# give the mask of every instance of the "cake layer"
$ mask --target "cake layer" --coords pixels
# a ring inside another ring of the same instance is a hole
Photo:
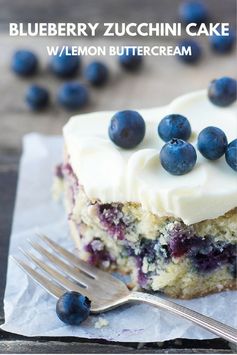
[[[108,203],[104,204],[99,201],[90,200],[76,177],[70,164],[66,161],[62,168],[64,178],[65,196],[72,234],[78,247],[80,257],[93,265],[109,270],[115,270],[132,275],[133,286],[155,291],[161,291],[172,297],[185,298],[191,298],[218,291],[236,288],[236,278],[237,208],[218,218],[201,222],[188,226],[182,220],[167,216],[160,217],[142,209],[141,204],[129,203]]]
[[[190,173],[180,176],[172,176],[160,166],[159,153],[164,143],[157,134],[157,125],[166,114],[176,113],[186,116],[191,124],[192,130],[191,143],[196,146],[197,136],[201,130],[208,126],[215,126],[221,128],[225,133],[229,142],[236,138],[237,128],[237,103],[225,108],[221,108],[214,105],[208,100],[206,91],[201,91],[180,97],[167,106],[154,109],[138,110],[146,122],[146,134],[142,143],[134,149],[124,150],[114,145],[108,137],[108,128],[110,120],[115,112],[101,112],[76,116],[67,123],[63,130],[66,148],[71,166],[76,177],[80,182],[86,194],[91,201],[99,201],[103,204],[116,202],[124,204],[129,203],[135,203],[141,205],[142,210],[156,215],[160,217],[167,216],[182,220],[187,226],[208,219],[214,219],[233,209],[237,204],[237,183],[236,174],[226,163],[224,157],[214,162],[207,160],[198,153],[197,165]]]

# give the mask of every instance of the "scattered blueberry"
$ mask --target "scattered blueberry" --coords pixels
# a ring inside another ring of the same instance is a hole
[[[230,143],[229,144],[225,153],[225,158],[228,165],[235,171],[237,171],[237,138]]]
[[[186,39],[179,41],[178,46],[180,49],[181,51],[183,46],[186,50],[187,49],[190,47],[191,47],[191,54],[180,54],[178,55],[178,59],[188,64],[193,64],[197,63],[200,59],[201,58],[202,50],[199,44],[195,41],[191,39]]]
[[[236,102],[237,94],[237,83],[235,79],[228,77],[221,77],[221,78],[213,80],[209,85],[208,90],[208,96],[211,102],[216,105],[219,106],[223,107],[228,106],[234,102],[235,100]]]
[[[184,140],[188,140],[191,134],[191,127],[189,122],[187,118],[179,114],[172,114],[165,116],[160,122],[158,126],[158,133],[161,138],[162,139],[166,142],[170,141],[173,138],[179,138]]]
[[[97,86],[101,86],[105,84],[108,81],[109,73],[107,66],[100,62],[91,62],[87,67],[85,73],[86,78],[92,85]]]
[[[53,56],[51,60],[50,67],[53,73],[58,76],[61,77],[72,77],[76,75],[79,69],[80,65],[80,59],[78,56],[72,55],[67,55],[73,53],[63,53],[61,56],[57,55]]]
[[[89,299],[86,297],[77,292],[73,291],[69,292],[66,292],[58,299],[56,307],[56,312],[60,320],[67,324],[74,325],[78,325],[82,322],[89,316],[91,303]]]
[[[87,88],[83,85],[79,83],[75,82],[71,82],[67,83],[64,83],[59,89],[58,96],[58,100],[60,104],[66,108],[66,109],[71,110],[79,109],[83,107],[88,103],[89,99],[89,94]]]
[[[196,164],[197,156],[195,149],[191,144],[180,139],[174,138],[163,146],[160,153],[160,162],[164,169],[173,175],[182,175],[187,173],[191,171]]]
[[[136,147],[143,139],[145,135],[145,122],[141,115],[138,112],[130,110],[121,111],[116,113],[112,118],[109,127],[109,136],[112,141],[118,146],[122,148],[128,149]]]
[[[227,138],[224,132],[220,129],[216,127],[210,126],[204,129],[199,133],[197,146],[200,152],[206,159],[213,160],[219,159],[225,152],[227,147]]]
[[[182,22],[186,23],[186,24],[194,22],[195,23],[199,24],[203,22],[206,22],[209,16],[207,7],[205,6],[204,2],[198,1],[184,1],[181,5],[179,9],[180,19],[181,17]]]
[[[43,87],[36,85],[31,85],[28,89],[26,95],[26,101],[29,106],[32,110],[39,110],[43,109],[48,105],[49,101],[49,94],[48,90]]]
[[[138,70],[141,66],[143,61],[143,58],[140,54],[139,56],[136,48],[128,48],[127,53],[125,53],[119,56],[119,62],[121,65],[121,66],[130,71],[134,71]]]
[[[12,60],[11,67],[14,72],[19,75],[24,76],[29,76],[35,74],[38,68],[38,61],[37,57],[33,52],[26,50],[19,50],[14,53]]]
[[[222,36],[214,35],[210,37],[210,41],[211,47],[214,51],[221,54],[230,52],[233,48],[235,44],[236,38],[235,34],[233,31],[229,31],[229,35],[227,36]]]

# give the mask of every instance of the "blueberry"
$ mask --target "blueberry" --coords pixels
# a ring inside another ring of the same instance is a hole
[[[181,4],[179,10],[180,17],[182,21],[183,22],[187,24],[193,22],[199,24],[203,22],[206,22],[209,16],[207,7],[206,7],[204,3],[200,1],[186,1]]]
[[[145,122],[141,115],[138,112],[130,110],[121,111],[116,113],[112,118],[109,127],[109,136],[112,141],[118,146],[122,148],[128,149],[136,147],[143,139],[145,135]]]
[[[228,106],[233,103],[236,99],[237,95],[237,84],[236,80],[229,77],[221,77],[221,78],[213,80],[209,85],[208,90],[208,96],[210,101],[214,104],[218,106],[224,107]]]
[[[216,53],[220,53],[221,54],[230,52],[233,48],[235,44],[236,38],[235,34],[233,31],[229,31],[229,32],[228,36],[222,36],[214,35],[210,37],[210,43],[211,47]]]
[[[140,55],[138,55],[138,52],[136,48],[128,48],[127,52],[126,52],[119,56],[119,62],[122,67],[130,71],[134,71],[138,70],[141,66],[143,61],[143,57]]]
[[[206,159],[212,160],[216,160],[220,158],[225,152],[227,147],[227,138],[224,132],[220,129],[216,127],[210,126],[204,129],[199,133],[197,145],[200,152]]]
[[[237,138],[230,143],[229,144],[225,153],[225,158],[228,165],[235,171],[237,171]]]
[[[182,224],[175,224],[173,228],[169,230],[170,240],[169,239],[168,249],[172,257],[180,257],[187,253],[191,248],[201,247],[203,243],[203,239],[200,237],[196,236],[192,227],[188,227]]]
[[[169,251],[172,257],[181,257],[186,254],[192,263],[195,269],[199,272],[209,272],[223,265],[228,265],[228,268],[231,273],[234,274],[236,259],[236,246],[233,244],[215,240],[215,238],[211,236],[204,237],[196,235],[193,228],[185,226],[181,224],[179,225],[175,225],[174,228],[169,231],[170,238],[168,246]]]
[[[142,258],[146,257],[148,262],[151,263],[155,263],[156,259],[157,261],[157,257],[158,251],[157,253],[156,247],[157,241],[155,240],[151,240],[144,238],[142,238],[140,244],[140,250],[139,254]]]
[[[98,213],[99,211],[99,217],[100,221],[103,226],[107,230],[110,235],[122,241],[125,237],[126,227],[126,225],[123,218],[124,216],[122,210],[122,205],[120,204],[101,204],[100,203]]]
[[[228,148],[237,148],[237,139],[234,139],[233,141],[229,143]]]
[[[160,162],[164,169],[173,175],[182,175],[187,173],[192,170],[196,163],[197,155],[195,149],[191,144],[180,139],[174,138],[163,146],[160,153]]]
[[[79,83],[75,82],[67,82],[69,83],[64,83],[59,89],[58,96],[58,100],[60,104],[66,108],[66,109],[71,110],[79,109],[83,107],[88,103],[89,99],[89,94],[87,88],[83,85]]]
[[[91,62],[87,67],[85,73],[86,78],[92,85],[97,86],[101,86],[105,84],[108,81],[109,73],[107,66],[100,62]]]
[[[11,67],[14,72],[19,75],[24,76],[29,76],[35,74],[38,68],[38,61],[37,57],[33,52],[26,50],[19,50],[14,53],[12,60]]]
[[[191,47],[191,55],[187,54],[180,54],[178,55],[178,59],[179,59],[185,63],[189,64],[193,64],[197,63],[200,59],[201,58],[202,50],[198,43],[195,41],[191,39],[186,39],[179,41],[178,46],[182,52],[182,48],[183,46],[186,50],[187,49],[190,47]]]
[[[77,292],[73,291],[69,292],[66,292],[58,299],[56,307],[56,312],[60,320],[67,324],[74,325],[78,325],[82,322],[89,316],[91,303],[89,299],[86,297]]]
[[[189,122],[187,118],[179,114],[172,114],[165,116],[160,122],[158,126],[158,133],[161,138],[162,139],[166,142],[167,142],[173,138],[179,138],[184,140],[188,140],[191,134],[191,127]]]
[[[63,53],[61,56],[57,55],[53,56],[51,60],[50,67],[53,73],[58,76],[63,78],[68,77],[72,77],[76,75],[79,69],[80,65],[80,59],[79,57],[74,55],[73,56],[71,52],[67,53]]]
[[[31,85],[28,89],[26,95],[26,101],[29,106],[32,110],[39,110],[44,108],[48,105],[49,101],[49,94],[48,90],[43,87],[36,85]]]
[[[234,267],[236,260],[236,245],[222,241],[217,241],[213,242],[213,239],[206,237],[202,242],[200,246],[192,248],[189,252],[189,257],[197,271],[202,273],[206,272],[210,272],[224,265],[229,265],[228,269],[233,272],[234,271]]]

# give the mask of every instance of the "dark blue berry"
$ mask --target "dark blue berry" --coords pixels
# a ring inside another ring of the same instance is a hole
[[[236,80],[229,77],[221,77],[221,78],[213,80],[209,85],[208,90],[208,96],[211,102],[216,105],[219,106],[224,107],[228,106],[233,103],[236,99],[237,95],[237,84]]]
[[[179,59],[185,63],[189,64],[193,64],[197,63],[200,59],[201,58],[202,50],[199,44],[195,41],[191,39],[186,39],[179,41],[178,46],[180,50],[181,51],[182,51],[182,47],[186,49],[189,49],[187,48],[191,47],[191,54],[180,54],[178,55],[178,59]]]
[[[227,147],[227,138],[224,132],[220,129],[216,127],[210,126],[204,129],[199,133],[197,145],[200,152],[206,159],[212,160],[216,160],[220,158],[225,152]]]
[[[112,118],[109,127],[109,131],[108,129],[110,139],[118,146],[122,148],[128,149],[136,147],[143,139],[145,135],[145,122],[141,115],[138,112],[130,110],[121,111],[116,113]]]
[[[158,126],[158,133],[161,138],[162,139],[166,142],[167,142],[173,138],[179,138],[184,140],[188,140],[191,134],[191,127],[189,122],[187,118],[179,114],[172,114],[165,116],[160,122]]]
[[[88,318],[90,311],[90,307],[91,303],[89,299],[86,297],[77,292],[73,291],[64,293],[59,299],[58,299],[56,307],[56,312],[60,320],[67,324],[72,325],[78,325],[86,319]]]
[[[43,87],[37,85],[33,85],[29,87],[26,94],[26,101],[29,106],[32,110],[37,110],[44,109],[49,103],[49,94],[48,90]]]
[[[195,149],[191,144],[180,139],[174,138],[163,146],[160,153],[160,162],[164,169],[173,175],[182,175],[187,173],[191,171],[196,164],[197,156]]]
[[[168,246],[168,249],[172,257],[181,257],[193,248],[196,247],[201,247],[203,244],[203,238],[199,237],[196,236],[193,229],[188,227],[181,224],[176,224],[169,232],[170,238]]]
[[[213,239],[207,237],[205,238],[199,238],[203,241],[199,245],[190,249],[188,255],[194,266],[199,272],[210,272],[221,266],[225,265],[229,265],[230,273],[234,268],[236,261],[236,246],[233,244],[227,243],[223,241],[213,241]]]
[[[72,77],[76,75],[79,69],[80,65],[80,59],[79,57],[74,55],[73,56],[71,52],[67,53],[63,53],[61,56],[57,55],[53,56],[51,60],[50,67],[53,73],[58,76],[61,77]]]
[[[225,153],[225,158],[228,165],[235,171],[237,171],[237,138],[230,143],[229,144]]]
[[[126,230],[126,225],[123,218],[124,216],[122,210],[122,205],[120,204],[100,204],[99,207],[99,218],[101,223],[106,229],[109,234],[114,237],[120,240],[124,239]]]
[[[229,34],[226,36],[220,35],[222,36],[215,35],[211,36],[210,39],[211,48],[216,52],[222,54],[230,52],[233,48],[235,44],[236,38],[235,34],[233,31],[229,31]]]
[[[139,56],[136,48],[128,48],[127,52],[126,52],[119,56],[119,62],[123,68],[124,68],[130,71],[134,71],[138,70],[141,66],[143,61],[143,58],[140,54]]]
[[[209,16],[207,7],[206,7],[204,3],[200,1],[184,1],[181,5],[179,9],[180,19],[181,17],[182,22],[186,23],[186,24],[194,22],[195,23],[199,24],[203,22],[206,22]]]
[[[101,86],[105,84],[108,81],[109,73],[107,66],[100,62],[91,62],[87,67],[85,73],[86,78],[92,85],[97,86]]]
[[[87,88],[83,85],[79,83],[75,82],[70,82],[62,85],[59,89],[58,96],[58,100],[60,104],[64,107],[69,110],[74,110],[79,109],[83,107],[88,103],[89,99],[89,94]]]
[[[144,238],[142,238],[140,244],[140,249],[139,256],[143,258],[146,257],[148,262],[151,263],[155,263],[156,259],[157,261],[157,256],[158,252],[156,249],[157,240],[151,240]]]
[[[198,272],[209,272],[223,265],[227,265],[229,270],[231,274],[235,274],[234,273],[236,262],[236,246],[233,244],[215,240],[215,238],[210,236],[204,237],[195,235],[194,229],[181,224],[179,225],[175,225],[174,228],[169,231],[170,237],[168,249],[172,257],[181,257],[186,254],[192,263],[192,264]]]
[[[37,57],[33,52],[26,50],[19,50],[14,53],[12,60],[11,67],[14,72],[19,75],[24,76],[29,76],[35,74],[38,68],[38,61]]]
[[[233,141],[229,143],[228,148],[237,148],[237,139],[234,139]]]

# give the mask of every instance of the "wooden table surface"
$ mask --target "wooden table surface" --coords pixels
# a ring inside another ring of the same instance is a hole
[[[56,101],[57,90],[62,81],[53,77],[48,70],[49,59],[46,53],[46,45],[69,44],[82,45],[120,45],[124,44],[157,45],[175,45],[178,40],[173,38],[130,41],[126,38],[122,40],[110,40],[101,38],[73,39],[17,38],[9,38],[7,32],[8,22],[20,21],[25,22],[35,21],[42,22],[50,21],[103,22],[126,22],[139,21],[156,22],[177,22],[177,7],[181,0],[133,0],[114,2],[107,0],[98,1],[94,0],[51,0],[30,2],[26,0],[0,0],[0,82],[1,86],[0,111],[0,324],[4,318],[2,301],[4,292],[9,238],[13,211],[19,160],[23,135],[33,131],[48,134],[60,134],[63,125],[72,114],[59,107]],[[129,74],[122,71],[114,57],[103,58],[110,68],[110,82],[106,87],[99,90],[90,88],[91,102],[84,112],[112,109],[116,110],[130,108],[152,107],[166,104],[179,95],[206,87],[211,79],[224,75],[234,76],[236,67],[236,52],[222,56],[215,55],[210,49],[207,38],[198,38],[203,50],[202,59],[198,65],[188,66],[181,63],[175,57],[146,57],[141,71],[136,74]],[[224,340],[200,341],[179,340],[162,343],[142,344],[111,343],[104,341],[91,341],[72,338],[39,338],[35,339],[18,336],[0,331],[0,353],[125,353],[129,352],[144,353],[150,352],[155,353],[231,353],[235,351]],[[12,74],[9,68],[11,55],[17,48],[29,48],[38,53],[41,63],[40,73],[32,79],[19,79]],[[41,113],[33,113],[28,110],[24,102],[24,95],[28,85],[33,82],[40,83],[50,89],[52,99],[51,108]],[[235,24],[236,5],[235,0],[207,0],[214,22],[225,21]],[[83,67],[93,59],[86,57],[82,59],[82,72],[77,79],[84,82]]]

